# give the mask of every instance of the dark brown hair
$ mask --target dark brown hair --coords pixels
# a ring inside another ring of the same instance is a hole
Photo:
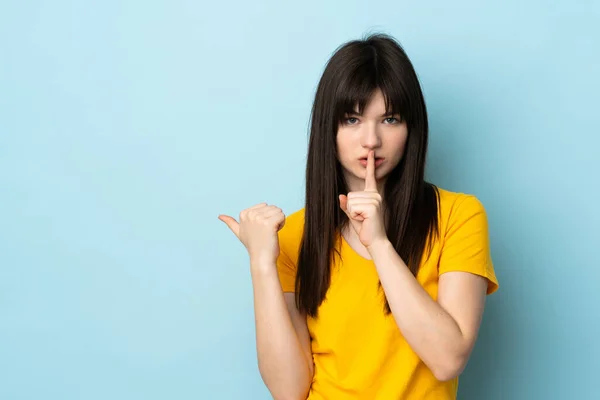
[[[438,189],[424,180],[424,175],[428,137],[428,123],[425,103],[417,75],[407,55],[398,42],[385,34],[373,34],[363,39],[348,42],[337,49],[327,64],[317,88],[311,115],[309,144],[306,173],[305,211],[304,232],[299,253],[296,281],[296,303],[299,310],[315,317],[330,285],[331,267],[335,254],[341,256],[337,247],[341,239],[341,229],[348,224],[348,217],[339,207],[338,194],[347,194],[348,189],[337,157],[336,138],[337,130],[346,113],[363,110],[376,89],[380,89],[384,95],[388,112],[400,114],[407,124],[408,134],[404,156],[387,177],[383,196],[387,236],[415,276],[422,258],[438,230]],[[384,305],[385,313],[391,312],[386,298]]]

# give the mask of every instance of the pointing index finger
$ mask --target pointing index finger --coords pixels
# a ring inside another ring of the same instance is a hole
[[[364,191],[373,191],[377,192],[377,183],[375,175],[375,160],[374,151],[369,151],[367,160],[366,173],[365,182],[365,186]]]

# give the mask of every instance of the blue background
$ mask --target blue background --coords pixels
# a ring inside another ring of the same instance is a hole
[[[376,31],[394,35],[405,47],[421,78],[431,119],[428,178],[444,188],[477,194],[488,210],[496,271],[502,287],[489,299],[479,341],[461,381],[460,399],[578,399],[596,394],[600,353],[600,272],[597,249],[600,242],[599,182],[600,28],[600,6],[592,1],[521,2],[437,1],[240,1],[222,2],[64,1],[2,2],[0,10],[0,399],[31,399],[269,399],[256,365],[251,285],[245,249],[216,217],[223,212],[234,216],[252,204],[267,200],[290,213],[302,207],[308,120],[313,93],[326,60],[342,42]]]

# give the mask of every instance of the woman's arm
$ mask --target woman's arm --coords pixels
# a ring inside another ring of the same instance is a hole
[[[253,283],[257,349],[259,370],[264,381],[275,400],[306,399],[312,381],[313,371],[313,362],[310,347],[310,340],[305,316],[300,314],[295,305],[294,293],[283,293],[278,277],[276,266],[272,261],[264,262],[251,262],[251,274]]]
[[[438,380],[445,381],[458,376],[464,369],[477,338],[485,303],[487,283],[486,278],[466,272],[448,272],[441,275],[438,290],[438,302],[434,301],[415,278],[389,241],[385,241],[372,244],[370,251],[375,264],[387,299],[396,322],[402,334],[414,351],[431,370]]]
[[[279,279],[276,262],[280,253],[278,231],[285,225],[285,216],[280,208],[264,203],[260,203],[244,210],[240,214],[240,222],[227,215],[219,214],[219,219],[225,223],[248,250],[253,286],[257,349],[259,370],[264,381],[275,400],[293,400],[306,399],[312,380],[312,357],[306,319],[296,310],[293,294],[284,296]]]
[[[477,337],[483,313],[488,284],[487,279],[479,275],[440,267],[437,303],[422,287],[401,258],[388,238],[385,228],[382,197],[379,193],[375,171],[374,151],[368,153],[364,190],[339,196],[340,207],[347,215],[362,244],[367,248],[375,265],[394,318],[402,334],[413,350],[430,369],[439,381],[449,380],[459,375],[465,367]],[[481,263],[486,261],[487,233],[487,223],[482,205],[472,196],[463,211],[455,210],[457,217],[450,226],[445,238],[443,264],[457,267],[457,263]]]

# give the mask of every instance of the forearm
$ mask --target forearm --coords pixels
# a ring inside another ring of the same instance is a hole
[[[464,364],[464,360],[466,348],[465,340],[459,326],[452,316],[431,297],[418,282],[389,241],[374,244],[370,250],[375,265],[394,318],[403,336],[415,352],[440,380],[445,380],[456,376]]]
[[[291,320],[278,278],[276,266],[257,262],[251,262],[251,273],[253,284],[257,348],[259,370],[264,381],[275,399],[306,399],[311,380],[309,367]]]

